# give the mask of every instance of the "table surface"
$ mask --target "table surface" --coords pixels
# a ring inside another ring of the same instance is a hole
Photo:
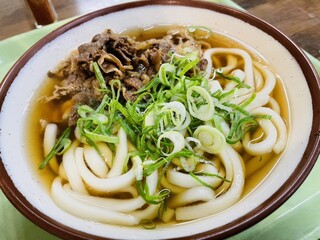
[[[320,1],[318,0],[233,0],[238,4],[249,12],[259,17],[275,26],[287,35],[301,47],[319,60],[320,60]],[[0,0],[0,40],[34,29],[34,21],[23,0]],[[54,6],[60,20],[86,13],[93,11],[101,7],[104,1],[98,0],[51,0]]]
[[[320,193],[319,189],[320,175],[320,160],[318,162],[304,183],[290,199],[276,211],[253,227],[246,230],[232,237],[232,240],[287,239],[301,240],[320,239]],[[236,3],[253,14],[265,20],[278,28],[291,38],[300,46],[306,50],[320,61],[320,38],[319,23],[320,25],[320,0],[232,0]],[[0,45],[2,47],[0,53],[0,76],[4,75],[9,67],[4,59],[10,60],[8,64],[11,64],[39,37],[43,36],[44,31],[40,31],[41,36],[34,34],[38,31],[29,32],[32,34],[25,34],[7,41],[1,41],[12,36],[29,31],[34,29],[33,18],[27,9],[23,0],[0,0]],[[59,239],[41,229],[25,218],[14,208],[0,191],[0,229],[1,235],[0,239],[16,239],[23,240],[36,239],[57,240]],[[52,0],[60,19],[61,20],[90,12],[109,4],[125,1],[125,0]],[[42,29],[47,31],[58,25],[57,24]],[[17,42],[21,45],[12,50],[13,42],[17,46]],[[317,61],[319,72],[320,74],[320,63]],[[19,42],[22,38],[24,42]]]

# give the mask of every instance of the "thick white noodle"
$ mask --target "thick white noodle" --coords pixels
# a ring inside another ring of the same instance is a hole
[[[255,156],[248,160],[245,165],[246,165],[246,177],[247,177],[254,173],[268,162],[271,158],[273,154],[274,153],[270,152],[269,153],[259,156]]]
[[[65,170],[63,164],[60,164],[59,169],[58,175],[64,180],[68,181],[68,178]]]
[[[84,182],[91,188],[96,191],[98,192],[105,193],[117,192],[121,191],[122,188],[130,186],[134,181],[134,172],[132,168],[127,172],[119,176],[113,177],[100,178],[93,174],[87,167],[84,160],[83,155],[83,148],[79,147],[75,150],[76,168],[73,169],[78,169],[79,174]]]
[[[254,80],[253,69],[252,60],[249,54],[245,51],[241,49],[233,48],[212,48],[205,51],[203,56],[208,62],[207,67],[205,72],[206,72],[205,76],[208,80],[209,79],[212,72],[212,66],[213,68],[212,61],[212,55],[219,54],[231,54],[240,56],[244,61],[244,67],[245,77],[244,82],[251,87],[251,90],[254,90]]]
[[[141,220],[147,219],[150,220],[155,219],[158,215],[161,204],[150,204],[149,206],[144,209],[140,210],[136,210],[129,213],[131,215]]]
[[[269,101],[270,98],[269,95],[260,94],[256,94],[255,98],[254,99],[250,104],[245,107],[245,110],[249,111],[255,108],[260,107],[266,105]]]
[[[163,213],[161,214],[160,215],[161,220],[165,223],[167,223],[173,220],[174,219],[175,211],[176,210],[167,207]]]
[[[141,196],[135,197],[136,198],[124,199],[120,199],[104,197],[92,196],[84,195],[71,190],[68,184],[65,184],[64,187],[65,191],[73,197],[82,202],[85,203],[96,206],[120,212],[128,212],[136,210],[140,208],[146,203]],[[154,194],[156,190],[158,178],[158,172],[154,171],[151,175],[146,178],[146,181],[149,187],[149,194]]]
[[[113,154],[107,143],[103,142],[98,142],[97,145],[100,152],[105,162],[110,169],[112,166],[113,158]],[[129,149],[129,146],[128,147]],[[130,149],[129,150],[130,152]]]
[[[222,88],[218,80],[210,80],[209,82],[208,80],[208,85],[210,93],[215,93],[217,91],[222,91]]]
[[[180,172],[175,169],[171,167],[169,167],[166,173],[167,179],[169,182],[177,186],[185,188],[190,188],[203,186],[200,182],[195,179],[189,174]],[[210,185],[211,186],[216,187],[220,185],[222,181],[222,179],[214,176],[197,176],[200,180]],[[208,165],[207,169],[202,172],[213,174],[218,174],[218,170],[212,165]]]
[[[130,214],[140,219],[141,220],[146,219],[150,220],[156,218],[158,215],[158,211],[161,205],[162,204],[148,204],[150,205],[143,209],[138,209],[129,213]],[[150,188],[149,190],[149,194],[156,194],[158,181],[158,171],[154,171],[147,179],[147,183]]]
[[[257,121],[262,129],[263,129],[265,138],[261,141],[254,143],[252,139],[250,137],[250,133],[245,134],[245,135],[242,142],[245,150],[252,155],[256,156],[257,155],[262,155],[267,153],[271,151],[276,143],[278,135],[277,130],[273,123],[269,120],[263,119],[261,119]]]
[[[226,138],[228,136],[230,131],[230,127],[226,121],[221,117],[219,117],[220,119],[220,123],[221,131]],[[241,142],[239,140],[238,142],[232,145],[232,146],[235,150],[239,152],[241,151],[243,147]],[[206,121],[208,122],[205,122],[205,124],[213,127],[217,127],[210,121]]]
[[[271,121],[274,125],[276,127],[277,133],[277,140],[273,148],[273,151],[277,154],[278,154],[285,148],[287,141],[288,135],[286,125],[284,121],[280,115],[275,111],[269,108],[265,107],[260,107],[255,109],[250,113],[260,115],[270,115],[271,117]]]
[[[221,124],[222,134],[223,132],[224,136],[228,136],[228,135],[230,131],[230,127],[226,121],[222,118],[220,118],[221,120]]]
[[[125,193],[129,194],[133,197],[135,198],[135,197],[139,196],[139,194],[137,188],[135,186],[131,185],[131,186],[126,187],[122,189],[121,193]]]
[[[276,84],[276,77],[273,72],[259,63],[255,62],[254,63],[255,68],[259,70],[263,77],[263,81],[264,83],[257,93],[258,94],[265,95],[269,95],[272,91],[274,88]]]
[[[243,82],[245,78],[245,72],[240,69],[235,69],[235,70],[231,72],[231,75],[238,78],[241,82]],[[233,81],[230,81],[225,85],[224,90],[230,90],[234,89],[237,85],[237,83]]]
[[[249,111],[252,109],[266,105],[269,102],[270,98],[269,96],[276,84],[276,76],[270,70],[258,63],[254,63],[254,65],[261,73],[263,77],[264,83],[260,90],[256,92],[256,96],[254,100],[247,106],[244,108]]]
[[[279,115],[280,115],[281,110],[280,109],[279,103],[272,97],[269,98],[268,106]]]
[[[75,157],[75,150],[79,144],[79,143],[76,139],[71,145],[67,151],[63,154],[62,161],[63,167],[65,171],[68,180],[70,184],[72,189],[75,191],[86,194],[88,193],[79,173],[77,170],[77,167]]]
[[[237,89],[235,93],[232,97],[232,98],[229,99],[228,102],[234,104],[239,105],[243,102],[251,97],[251,93],[248,89],[244,88],[240,88],[242,89]]]
[[[258,91],[263,87],[264,83],[264,81],[261,73],[258,69],[254,68],[254,77],[255,85],[256,89],[254,90]]]
[[[185,206],[194,203],[202,201],[207,201],[212,200],[215,196],[215,194],[213,190],[207,187],[202,186],[200,187],[195,187],[187,190],[170,198],[168,202],[168,206],[171,208],[175,208]]]
[[[165,175],[161,178],[160,182],[163,188],[168,189],[169,189],[171,193],[178,194],[176,193],[181,193],[187,189],[185,188],[184,188],[177,186],[173,184],[168,181]]]
[[[107,174],[109,169],[99,153],[98,152],[94,147],[87,144],[85,144],[84,147],[84,158],[86,163],[93,173],[99,177],[102,178],[106,177]]]
[[[119,130],[118,134],[119,142],[120,143],[116,144],[116,150],[115,157],[113,161],[112,167],[107,176],[110,177],[114,177],[119,176],[122,174],[126,160],[128,149],[127,136],[123,128],[121,127]]]
[[[231,185],[231,182],[234,177],[234,171],[232,163],[229,158],[228,158],[223,154],[225,151],[224,149],[224,151],[219,153],[219,154],[216,156],[220,158],[223,166],[224,166],[224,171],[222,167],[220,167],[220,175],[224,177],[227,181],[223,181],[222,185],[218,187],[215,191],[216,196],[218,196],[227,192]],[[234,148],[233,150],[235,151]],[[229,145],[228,146],[229,148]],[[241,160],[242,162],[242,159]]]
[[[54,145],[55,144],[58,130],[57,124],[50,123],[46,125],[44,133],[43,147],[44,149],[44,156],[47,156],[50,152]],[[59,165],[55,156],[49,162],[50,169],[51,168],[54,172],[54,173],[58,174],[59,170]]]
[[[89,220],[94,221],[111,224],[126,225],[130,226],[139,224],[140,220],[132,215],[121,213],[107,209],[102,207],[98,207],[78,200],[68,193],[64,189],[62,185],[62,180],[60,177],[56,177],[52,184],[51,191],[52,196],[55,202],[60,208],[69,213],[78,217]]]
[[[178,208],[176,210],[176,220],[191,220],[200,218],[215,214],[228,208],[235,204],[240,198],[243,190],[244,184],[244,173],[242,165],[242,159],[238,154],[231,146],[227,145],[221,152],[219,155],[224,164],[230,162],[232,166],[233,172],[233,178],[232,183],[230,187],[227,192],[207,202]],[[227,170],[227,176],[228,174],[228,167]]]
[[[238,63],[237,57],[233,56],[235,55],[228,54],[226,57],[227,62],[226,66],[222,67],[221,68],[223,72],[227,74],[235,68],[236,68],[236,67]]]
[[[87,141],[85,137],[81,135],[81,131],[79,129],[77,125],[74,131],[74,134],[77,140],[82,143],[85,144],[87,143]]]

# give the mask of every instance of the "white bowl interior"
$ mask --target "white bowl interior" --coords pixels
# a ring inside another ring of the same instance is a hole
[[[255,27],[233,17],[208,10],[181,6],[147,6],[117,12],[96,18],[70,30],[47,44],[38,52],[34,56],[22,69],[11,86],[5,99],[0,117],[0,148],[3,162],[8,173],[17,188],[28,201],[40,211],[55,220],[69,227],[83,231],[94,235],[112,238],[133,239],[167,238],[187,236],[207,231],[211,229],[225,225],[253,210],[276,192],[294,171],[300,160],[306,147],[311,129],[312,119],[312,105],[310,92],[303,74],[297,62],[281,44],[267,34]],[[183,224],[175,225],[164,229],[160,227],[151,231],[142,229],[107,225],[80,219],[69,214],[57,207],[39,180],[35,172],[34,165],[30,163],[30,159],[26,159],[25,138],[25,120],[29,107],[29,102],[37,88],[46,77],[47,71],[53,69],[63,59],[67,58],[70,52],[82,43],[89,42],[94,35],[108,28],[117,32],[135,27],[148,27],[157,24],[198,25],[207,27],[235,38],[249,45],[263,56],[283,79],[288,96],[290,106],[291,126],[291,131],[286,152],[273,170],[261,184],[248,196],[232,207],[214,216]]]

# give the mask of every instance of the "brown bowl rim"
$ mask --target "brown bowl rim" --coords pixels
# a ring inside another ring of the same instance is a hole
[[[30,59],[34,54],[46,44],[67,31],[87,21],[100,16],[132,8],[150,5],[171,5],[188,6],[198,8],[202,8],[228,15],[244,21],[260,29],[270,35],[286,47],[300,65],[311,93],[313,105],[313,122],[308,144],[303,157],[294,171],[279,190],[257,207],[240,218],[233,221],[221,227],[215,228],[206,232],[179,238],[180,239],[204,239],[209,238],[222,239],[229,237],[246,229],[260,221],[281,206],[299,187],[307,177],[317,160],[320,150],[319,146],[320,122],[320,109],[318,108],[320,101],[320,96],[319,77],[311,63],[302,50],[284,34],[276,28],[263,20],[246,12],[242,11],[226,6],[211,2],[191,0],[187,1],[179,0],[161,0],[149,1],[145,0],[143,1],[131,2],[112,6],[98,10],[80,17],[58,28],[41,39],[22,55],[6,75],[0,85],[0,105],[1,109],[7,92],[15,78],[21,69]],[[17,189],[10,178],[1,159],[0,164],[0,186],[2,190],[11,203],[25,216],[31,221],[37,225],[50,233],[65,239],[109,239],[93,235],[65,226],[42,213],[29,203]]]

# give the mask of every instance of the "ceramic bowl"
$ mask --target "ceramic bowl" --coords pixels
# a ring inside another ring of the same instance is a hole
[[[16,63],[2,81],[0,92],[1,113],[0,118],[0,141],[1,161],[0,165],[1,187],[6,196],[19,211],[36,224],[51,233],[66,239],[133,239],[206,238],[224,238],[235,234],[251,226],[267,216],[287,200],[303,182],[312,168],[319,153],[320,97],[319,82],[315,71],[302,51],[287,37],[269,24],[247,13],[227,7],[206,2],[188,1],[141,1],[119,5],[97,11],[81,17],[59,28],[46,36],[29,49]],[[263,56],[283,79],[288,98],[290,115],[290,129],[287,147],[281,159],[260,184],[249,194],[233,206],[218,214],[194,221],[148,230],[142,228],[122,227],[83,220],[66,213],[55,205],[48,190],[40,181],[38,171],[26,154],[26,117],[30,106],[30,102],[36,90],[45,78],[48,71],[55,68],[61,60],[67,58],[71,51],[82,43],[90,41],[93,36],[107,28],[117,32],[136,27],[146,28],[159,24],[197,25],[207,27],[236,39],[248,45]]]

